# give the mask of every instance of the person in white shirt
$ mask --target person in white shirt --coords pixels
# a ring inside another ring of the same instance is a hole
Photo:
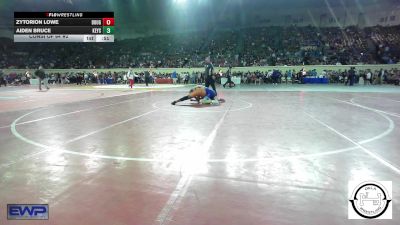
[[[26,71],[25,75],[23,75],[21,79],[23,85],[24,84],[28,84],[29,82],[30,77],[31,79],[31,75],[29,71]]]
[[[273,72],[270,70],[267,72],[266,78],[269,80],[271,77]]]
[[[366,80],[364,81],[364,85],[367,85],[369,81],[370,84],[372,84],[371,77],[372,79],[372,75],[370,70],[369,69],[366,75]]]
[[[87,85],[89,82],[89,75],[86,71],[84,74],[84,78],[83,76],[84,80],[84,84]]]
[[[128,80],[127,75],[126,73],[123,77],[123,84],[127,84]]]
[[[129,66],[129,69],[127,75],[126,75],[129,81],[129,85],[131,89],[132,87],[133,89],[134,81],[135,78],[131,68]]]
[[[93,74],[98,84],[100,84],[100,80],[98,74],[99,73],[95,70],[94,69]]]
[[[323,70],[321,75],[320,78],[326,78],[327,77],[327,73],[326,70]]]

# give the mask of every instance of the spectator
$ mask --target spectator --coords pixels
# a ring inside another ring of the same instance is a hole
[[[172,71],[174,72],[171,74],[172,81],[173,79],[173,84],[176,84],[177,82],[177,75],[176,71]]]
[[[7,83],[5,77],[5,76],[2,70],[0,70],[0,88],[3,84],[6,88],[7,85]]]

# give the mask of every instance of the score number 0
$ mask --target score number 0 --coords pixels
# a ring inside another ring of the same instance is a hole
[[[103,26],[114,26],[114,18],[103,18]]]

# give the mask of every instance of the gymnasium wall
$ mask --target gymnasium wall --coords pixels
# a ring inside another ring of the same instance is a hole
[[[324,70],[347,70],[354,66],[358,70],[364,70],[368,69],[375,70],[380,70],[381,68],[386,70],[395,69],[400,69],[400,64],[377,64],[375,65],[342,65],[338,66],[334,65],[318,65],[296,66],[274,66],[252,67],[237,67],[232,69],[233,72],[238,71],[246,72],[249,71],[265,71],[277,69],[283,71],[289,70],[293,70],[298,71],[304,67],[307,71],[309,70],[316,69],[318,73],[322,72]],[[183,72],[187,72],[198,71],[203,72],[205,68],[202,67],[198,68],[162,68],[152,69],[153,72],[171,73],[175,71],[179,73]],[[57,72],[82,72],[87,71],[92,73],[93,69],[45,69],[46,73]],[[109,69],[96,69],[96,71],[101,72],[106,72],[110,71],[112,72],[127,71],[129,68],[111,68]],[[5,69],[3,70],[6,74],[14,72],[19,73],[24,73],[27,69]],[[148,68],[133,68],[132,70],[136,72],[140,72],[148,70]],[[228,69],[225,67],[215,67],[214,70],[216,72],[219,70],[225,71]],[[32,73],[35,69],[29,69]]]

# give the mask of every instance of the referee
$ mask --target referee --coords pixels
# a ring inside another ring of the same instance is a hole
[[[211,86],[215,92],[216,94],[217,92],[215,85],[215,79],[213,73],[213,66],[211,62],[210,56],[208,56],[205,60],[206,65],[205,68],[205,87],[207,87]]]

